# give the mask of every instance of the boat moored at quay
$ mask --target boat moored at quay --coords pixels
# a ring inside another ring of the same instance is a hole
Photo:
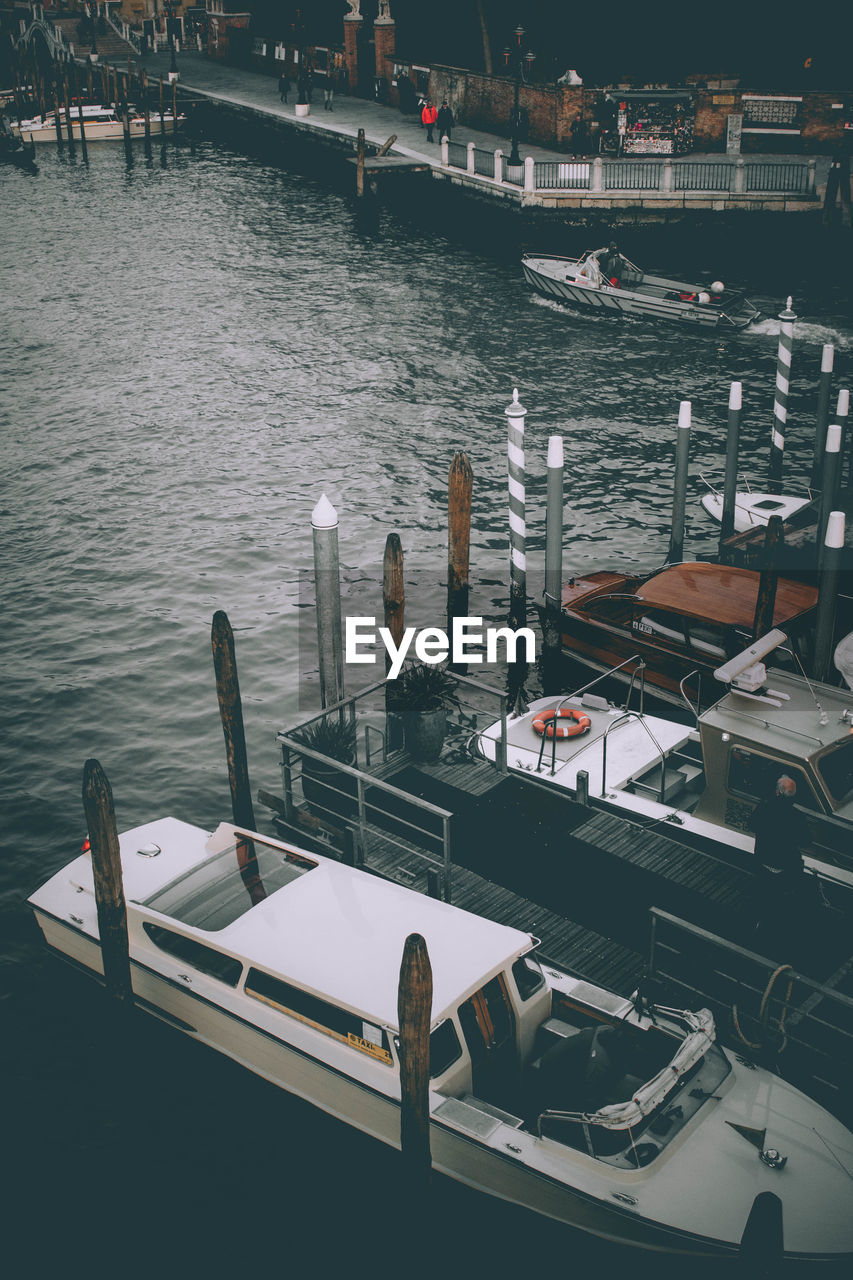
[[[83,124],[86,141],[119,140],[124,136],[123,114],[114,106],[89,104],[82,106]],[[20,125],[12,125],[12,131],[26,143],[56,142],[57,132],[57,112],[51,111],[42,117],[21,121]],[[149,116],[149,134],[155,136],[172,131],[175,126],[175,116],[169,111],[160,116],[159,112],[151,112]],[[144,137],[146,132],[145,114],[134,106],[128,109],[128,126],[131,137]],[[73,140],[80,141],[81,129],[77,106],[71,109],[70,121]],[[68,128],[68,112],[59,110],[59,128],[65,136]],[[179,113],[177,119],[178,126],[186,122],[186,115]]]
[[[715,672],[728,691],[695,719],[696,727],[612,703],[594,691],[597,681],[561,698],[537,698],[524,714],[508,717],[504,742],[501,722],[496,722],[471,738],[471,751],[493,762],[504,752],[508,770],[575,798],[580,790],[590,803],[641,823],[656,822],[670,839],[706,852],[750,858],[756,841],[750,826],[752,812],[771,794],[782,773],[795,780],[797,801],[809,828],[809,844],[802,850],[807,869],[846,888],[853,888],[853,708],[849,692],[783,670],[766,668],[761,659],[785,642],[785,634],[776,629]],[[639,666],[638,658],[622,667]]]
[[[787,1259],[830,1260],[853,1255],[853,1217],[849,1214],[853,1135],[822,1108],[780,1078],[728,1051],[718,1042],[711,1013],[672,1009],[616,995],[536,959],[536,938],[353,868],[224,822],[212,833],[167,817],[124,833],[118,841],[125,887],[132,989],[138,1005],[287,1090],[391,1146],[400,1146],[401,1092],[397,977],[406,940],[416,933],[425,940],[431,964],[429,1127],[433,1168],[473,1188],[612,1241],[695,1257],[734,1254],[760,1219]],[[84,852],[29,898],[48,945],[95,975],[103,972],[91,857]]]

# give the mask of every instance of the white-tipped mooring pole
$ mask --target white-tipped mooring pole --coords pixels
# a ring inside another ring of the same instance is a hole
[[[510,548],[510,618],[516,629],[526,624],[526,526],[525,503],[525,465],[524,438],[526,410],[518,401],[518,389],[514,389],[512,402],[505,411],[508,421],[508,469]]]
[[[342,632],[337,512],[324,493],[312,512],[312,525],[321,702],[324,707],[339,702],[344,696]]]
[[[681,401],[679,411],[676,444],[675,478],[672,517],[672,528],[667,563],[679,563],[683,558],[686,500],[691,422],[691,401]]]
[[[820,584],[816,617],[814,649],[814,677],[819,680],[826,680],[830,665],[833,643],[841,557],[845,541],[845,516],[843,512],[834,510],[829,513],[821,556]]]
[[[564,457],[563,440],[561,436],[551,436],[548,443],[547,464],[546,535],[545,564],[545,607],[559,612],[561,604],[562,582],[562,552],[564,481]]]
[[[721,529],[719,543],[719,554],[722,559],[724,545],[734,532],[739,446],[740,421],[742,405],[742,383],[736,380],[730,386],[723,505],[721,516]]]
[[[788,398],[790,386],[793,338],[793,324],[797,317],[792,310],[792,299],[789,295],[785,310],[779,315],[780,329],[777,356],[776,383],[774,402],[774,417],[771,440],[771,450],[769,474],[769,490],[774,493],[780,492],[785,443]]]
[[[814,448],[810,484],[810,488],[818,488],[825,446],[825,439],[829,416],[829,407],[834,358],[834,344],[824,344],[822,349],[821,368],[819,383]]]
[[[848,473],[848,483],[853,482],[853,442],[847,433],[847,421],[849,413],[849,405],[850,395],[848,389],[840,389],[838,395],[835,420],[841,428],[841,466],[839,482],[843,483],[844,460],[846,455],[849,460]]]
[[[821,484],[821,494],[817,535],[817,547],[820,567],[822,567],[826,533],[830,512],[836,508],[840,482],[841,460],[841,425],[831,424],[827,429]]]

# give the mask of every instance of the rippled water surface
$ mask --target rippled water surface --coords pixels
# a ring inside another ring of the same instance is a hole
[[[169,813],[209,828],[230,811],[209,640],[212,613],[225,608],[235,630],[253,786],[277,787],[274,733],[300,710],[297,672],[316,660],[298,649],[299,573],[311,564],[310,510],[324,491],[339,510],[341,561],[381,612],[381,562],[387,533],[400,532],[411,586],[408,622],[441,622],[446,558],[446,478],[454,451],[466,449],[474,471],[471,612],[499,618],[506,605],[506,408],[515,385],[527,410],[529,594],[541,593],[546,444],[553,433],[566,442],[566,568],[659,565],[667,549],[676,420],[681,399],[693,402],[688,552],[709,553],[715,539],[697,504],[706,479],[721,484],[728,384],[744,382],[743,468],[755,482],[766,472],[779,311],[790,291],[798,310],[788,463],[792,474],[807,472],[821,343],[836,342],[838,367],[848,369],[852,331],[849,298],[835,277],[823,291],[790,253],[656,232],[622,234],[622,249],[649,269],[677,275],[709,272],[751,292],[770,315],[753,333],[723,337],[625,319],[574,314],[534,297],[520,279],[519,247],[534,245],[532,228],[427,196],[373,213],[356,207],[344,182],[246,157],[208,142],[125,163],[121,147],[92,145],[88,164],[42,147],[38,176],[2,170],[4,323],[0,337],[0,409],[4,462],[2,508],[5,853],[0,866],[8,1084],[25,1207],[58,1217],[72,1254],[87,1254],[87,1216],[105,1203],[123,1246],[132,1226],[168,1241],[211,1265],[227,1248],[291,1272],[293,1256],[321,1261],[328,1248],[360,1275],[396,1266],[383,1235],[396,1211],[394,1158],[159,1026],[114,1035],[99,993],[45,955],[22,900],[77,851],[84,824],[79,790],[84,759],[98,757],[111,780],[121,829]],[[470,1231],[486,1258],[503,1259],[502,1212],[443,1190],[431,1210],[459,1241]],[[545,1230],[547,1247],[587,1264],[612,1261],[613,1250]],[[578,253],[589,234],[548,228],[548,247]],[[314,709],[312,684],[300,708]]]

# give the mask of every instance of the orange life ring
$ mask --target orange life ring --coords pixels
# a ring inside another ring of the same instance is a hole
[[[591,722],[587,715],[571,708],[551,709],[539,713],[532,723],[534,730],[540,735],[550,738],[562,739],[577,736],[585,732],[590,728]],[[562,720],[572,722],[565,724],[556,723]]]

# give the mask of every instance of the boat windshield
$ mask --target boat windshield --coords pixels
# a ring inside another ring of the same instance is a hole
[[[837,809],[853,800],[853,732],[816,761],[816,767],[831,797],[833,808]]]
[[[174,880],[144,901],[142,905],[182,923],[211,932],[221,930],[291,881],[316,867],[316,863],[306,857],[247,836],[239,836],[234,844]]]

